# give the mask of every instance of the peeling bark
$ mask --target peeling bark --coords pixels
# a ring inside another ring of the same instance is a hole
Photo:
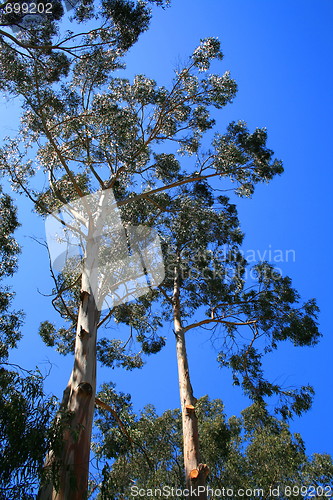
[[[185,336],[181,321],[180,298],[180,287],[178,266],[176,266],[174,272],[173,312],[174,328],[176,339],[176,346],[178,369],[179,386],[182,416],[183,444],[185,474],[186,486],[190,491],[189,499],[193,499],[207,500],[206,491],[200,488],[198,492],[198,487],[206,486],[206,480],[209,470],[206,464],[201,464],[200,460],[198,430],[198,421],[195,410],[196,399],[193,394],[193,390],[191,385],[186,347]]]
[[[64,392],[61,410],[57,418],[57,425],[61,425],[62,441],[60,445],[60,452],[51,449],[45,461],[45,472],[51,472],[50,482],[41,488],[38,495],[38,500],[84,500],[87,496],[89,467],[90,449],[96,390],[96,350],[97,328],[100,316],[94,296],[91,292],[92,274],[94,270],[94,259],[97,254],[93,242],[87,248],[85,267],[82,276],[82,285],[75,343],[74,366],[67,386]]]

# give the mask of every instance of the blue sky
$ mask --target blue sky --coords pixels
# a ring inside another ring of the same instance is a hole
[[[281,345],[278,352],[266,358],[265,367],[270,377],[289,386],[312,384],[316,391],[313,409],[292,423],[292,429],[304,437],[308,452],[333,452],[333,434],[331,422],[333,385],[331,371],[333,344],[331,313],[332,188],[333,182],[332,141],[333,83],[332,60],[333,38],[333,5],[332,1],[282,0],[174,0],[168,10],[155,10],[151,28],[129,54],[126,73],[130,77],[137,73],[143,73],[165,85],[171,81],[173,69],[189,56],[202,37],[217,36],[221,41],[224,60],[214,67],[214,71],[230,70],[240,89],[233,103],[216,115],[218,127],[222,132],[229,121],[241,119],[247,122],[250,128],[266,126],[268,130],[269,145],[284,163],[285,173],[267,185],[259,186],[252,199],[238,200],[240,221],[245,234],[244,251],[252,250],[256,252],[294,250],[293,257],[280,265],[284,274],[288,274],[304,299],[315,297],[321,310],[320,323],[323,339],[316,348],[292,348],[289,344]],[[22,226],[18,233],[23,248],[19,271],[13,281],[17,291],[16,306],[24,309],[27,315],[21,347],[13,353],[12,360],[28,368],[38,365],[46,372],[50,361],[53,368],[46,382],[46,388],[60,397],[69,377],[72,360],[58,355],[50,348],[44,347],[37,333],[39,322],[47,319],[55,321],[57,317],[50,305],[50,299],[37,292],[49,293],[52,283],[48,276],[48,261],[44,249],[32,240],[31,236],[44,237],[43,222],[31,213],[30,202],[21,200],[19,204],[19,216]],[[115,381],[119,390],[131,393],[137,410],[148,403],[154,403],[159,411],[179,406],[174,339],[171,325],[163,333],[167,338],[167,346],[160,354],[150,357],[146,366],[141,371],[129,372],[101,369],[98,376],[98,382]],[[232,387],[230,374],[219,369],[216,362],[216,353],[206,332],[191,332],[188,342],[192,380],[196,398],[206,394],[223,399],[228,415],[238,414],[248,403],[237,388]],[[0,131],[2,136],[16,130],[19,113],[16,103],[2,101],[2,117]],[[110,332],[121,337],[124,333],[115,329]],[[163,401],[159,394],[163,386]]]

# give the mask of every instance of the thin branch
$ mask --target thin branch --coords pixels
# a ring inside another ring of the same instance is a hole
[[[41,119],[43,126],[45,134],[57,155],[59,160],[66,172],[70,179],[75,190],[80,197],[84,197],[84,194],[79,186],[76,181],[74,175],[68,166],[57,144],[49,130],[47,124],[44,114],[41,110],[43,108],[40,96],[39,88],[39,84],[36,69],[33,75],[35,75],[36,89],[36,94],[39,106],[38,111],[32,103],[30,103],[31,107],[37,116]]]
[[[95,396],[95,401],[96,405],[110,412],[117,422],[121,430],[126,437],[127,437],[131,444],[135,444],[134,443],[125,426],[115,410],[109,405],[102,401],[96,397]]]
[[[133,447],[133,445],[135,445],[139,447],[139,448],[143,453],[146,459],[149,466],[152,470],[154,470],[153,465],[144,448],[133,440],[127,430],[124,424],[120,418],[119,417],[116,411],[109,405],[105,403],[96,397],[95,400],[96,405],[110,412],[115,419],[119,426],[122,432],[127,438]]]
[[[45,51],[49,52],[49,51],[57,49],[70,53],[73,57],[80,57],[70,51],[80,49],[87,47],[101,46],[105,45],[111,42],[101,42],[90,44],[83,43],[79,45],[67,46],[67,47],[62,45],[72,39],[79,37],[83,37],[92,33],[102,32],[106,30],[106,28],[98,28],[88,32],[84,32],[78,33],[66,38],[57,44],[37,45],[30,43],[25,43],[21,41],[17,38],[11,34],[7,32],[0,29],[0,35],[1,35],[9,39],[13,42],[20,47],[24,49],[33,49]]]
[[[232,321],[228,321],[222,318],[210,318],[210,319],[199,321],[201,322],[194,323],[188,326],[182,328],[184,333],[194,328],[199,327],[206,324],[215,323],[224,324],[232,326],[244,326],[251,325],[255,324],[258,320],[252,320],[241,322],[243,321],[238,321],[234,322]]]
[[[116,206],[122,206],[147,196],[161,192],[183,185],[187,183],[194,182],[214,177],[221,174],[219,172],[215,172],[215,173],[202,176],[202,175],[197,176],[193,177],[189,177],[180,181],[175,182],[166,186],[154,189],[126,199],[118,202]]]
[[[173,211],[164,207],[163,207],[154,200],[147,195],[143,195],[144,198],[149,202],[155,206],[162,212],[168,212],[172,213]]]
[[[105,323],[112,315],[115,309],[116,308],[112,308],[106,315],[97,325],[97,329]]]
[[[159,289],[166,299],[166,300],[172,304],[173,304],[173,300],[172,297],[168,296],[166,292],[161,285],[157,287]]]
[[[58,298],[60,298],[60,294],[61,295],[65,292],[71,289],[78,283],[81,278],[81,274],[80,274],[73,283],[64,288],[59,290],[57,294],[53,299],[54,301]]]

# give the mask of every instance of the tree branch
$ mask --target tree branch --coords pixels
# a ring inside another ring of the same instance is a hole
[[[201,322],[194,323],[185,327],[183,327],[183,332],[189,331],[189,330],[206,324],[215,323],[225,324],[233,326],[244,326],[256,324],[258,320],[252,320],[241,322],[243,321],[236,322],[232,321],[228,321],[222,318],[208,318],[210,319],[199,321]]]

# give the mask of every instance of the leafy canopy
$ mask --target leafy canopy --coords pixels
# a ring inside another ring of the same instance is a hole
[[[270,488],[279,488],[280,493],[276,498],[285,499],[284,490],[285,486],[294,487],[320,485],[332,485],[333,475],[333,459],[327,454],[315,454],[311,457],[307,456],[303,440],[299,434],[292,434],[287,423],[269,415],[265,404],[255,403],[243,411],[241,418],[233,417],[227,420],[225,416],[222,400],[211,400],[206,396],[197,401],[197,411],[200,429],[200,447],[203,461],[209,465],[208,486],[213,489],[232,488],[235,492],[239,489],[262,489],[268,494]],[[138,414],[134,413],[129,395],[117,394],[113,385],[104,385],[99,396],[116,410],[122,426],[112,414],[104,410],[99,410],[99,416],[96,422],[100,432],[95,437],[94,449],[101,467],[105,463],[101,476],[102,484],[98,499],[108,498],[123,499],[131,498],[131,487],[134,485],[145,490],[161,488],[166,485],[170,487],[185,488],[182,466],[182,437],[181,414],[179,410],[168,410],[161,415],[157,414],[153,406],[147,406]],[[304,496],[300,493],[294,497],[300,499]],[[148,494],[141,498],[150,498]]]

